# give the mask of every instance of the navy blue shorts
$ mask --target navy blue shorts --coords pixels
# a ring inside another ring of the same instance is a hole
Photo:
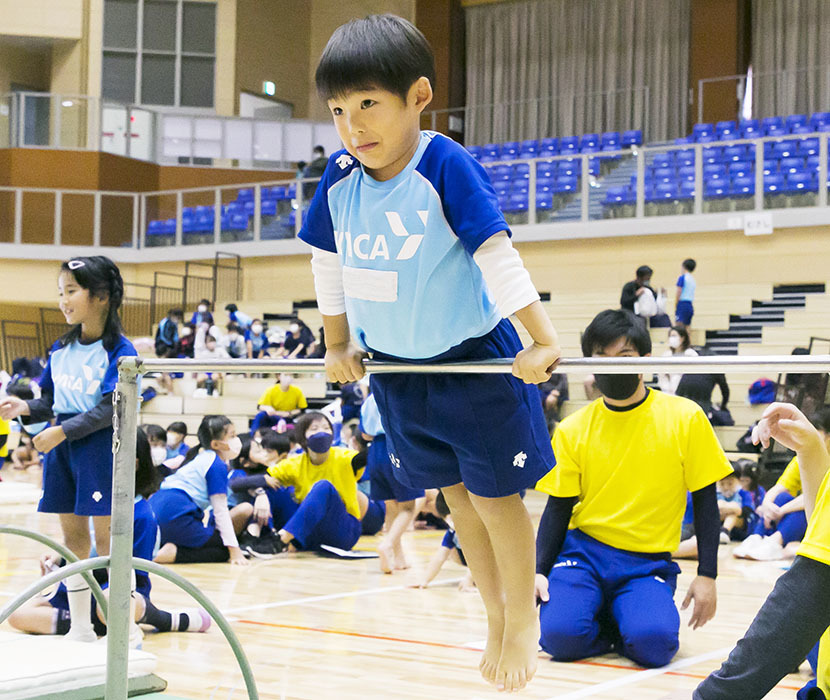
[[[389,456],[387,441],[385,434],[378,434],[369,446],[367,471],[370,479],[370,492],[372,501],[379,501],[394,500],[400,502],[411,501],[422,497],[426,494],[423,489],[411,488],[407,486],[395,477],[393,465]]]
[[[204,513],[183,490],[175,489],[161,489],[150,497],[149,502],[157,518],[162,546],[170,541],[175,545],[188,547],[196,549],[204,546],[216,530],[212,513],[206,526],[204,522]]]
[[[691,301],[682,300],[677,303],[675,317],[676,322],[681,323],[684,325],[689,325],[695,312]]]
[[[43,470],[43,494],[38,507],[39,512],[56,513],[72,513],[85,516],[106,516],[111,515],[113,462],[112,445],[112,428],[105,428],[78,440],[72,441],[65,440],[45,455]],[[58,424],[70,416],[60,415],[58,419]]]
[[[410,488],[440,488],[462,483],[470,492],[482,497],[500,497],[518,493],[532,486],[555,466],[555,461],[537,387],[505,374],[380,374],[371,376],[371,385],[377,401],[396,478]],[[482,337],[469,339],[442,355],[423,362],[471,361],[495,358],[513,358],[523,347],[511,321],[503,319],[492,331]],[[373,359],[395,361],[402,359],[374,353]]]

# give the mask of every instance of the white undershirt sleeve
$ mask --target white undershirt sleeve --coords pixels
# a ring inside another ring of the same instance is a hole
[[[483,243],[473,255],[474,260],[477,264],[502,316],[506,318],[536,301],[540,298],[522,261],[506,232],[501,232],[492,236]]]
[[[238,542],[228,508],[227,503],[227,497],[223,494],[215,494],[210,496],[210,500],[213,510],[215,523],[223,542],[226,547],[239,547]]]
[[[312,251],[312,259],[311,263],[319,311],[322,315],[335,316],[340,315],[346,312],[342,273],[342,266],[339,255],[314,247]]]

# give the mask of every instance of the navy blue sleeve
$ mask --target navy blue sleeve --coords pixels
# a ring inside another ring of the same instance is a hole
[[[101,384],[100,388],[102,395],[108,394],[114,392],[118,379],[118,359],[123,356],[137,356],[137,352],[131,342],[126,337],[121,336],[112,351],[109,352],[109,364]]]
[[[243,470],[236,470],[231,474],[230,483],[230,487],[233,492],[243,493],[252,489],[268,487],[264,474],[254,475],[249,476],[245,474]],[[237,471],[242,471],[242,474],[237,475]]]
[[[355,159],[344,148],[331,156],[313,197],[298,237],[305,242],[314,247],[333,253],[337,252],[332,218],[328,198],[328,191],[335,183],[347,175],[359,165]]]
[[[716,485],[712,483],[702,489],[692,492],[695,534],[697,539],[699,564],[697,571],[698,575],[716,579],[718,570],[718,562],[717,558],[720,532],[720,519],[717,501]]]
[[[145,559],[152,561],[154,550],[156,544],[158,525],[154,514],[149,504],[144,498],[136,503],[134,511],[134,517],[133,556]]]
[[[685,285],[684,275],[680,275],[675,286],[683,288]]]
[[[21,422],[25,425],[50,420],[53,416],[54,385],[51,370],[51,358],[53,353],[61,347],[60,342],[55,342],[50,350],[46,365],[39,380],[39,385],[41,389],[41,398],[26,401],[30,411],[29,416],[21,418]]]
[[[444,213],[451,227],[469,254],[473,255],[485,241],[497,233],[505,231],[510,235],[509,227],[499,207],[498,200],[486,171],[465,149],[447,137],[437,134],[426,150],[416,170],[426,177],[433,185],[442,201]]]
[[[559,497],[549,496],[547,503],[540,520],[537,534],[536,549],[536,573],[548,577],[560,553],[563,546],[574,507],[578,501],[578,497]]]
[[[218,494],[227,494],[228,484],[228,472],[227,465],[217,456],[212,464],[207,471],[205,475],[208,495],[211,496]]]

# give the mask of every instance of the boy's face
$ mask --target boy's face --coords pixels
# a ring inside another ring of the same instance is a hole
[[[432,89],[428,79],[421,77],[411,86],[405,101],[398,95],[381,88],[358,90],[327,100],[337,132],[348,152],[360,162],[371,176],[378,180],[387,180],[398,174],[407,164],[417,148],[420,129],[420,115],[432,98]]]
[[[740,484],[739,480],[733,475],[720,480],[718,483],[718,489],[724,496],[730,497],[736,493]]]

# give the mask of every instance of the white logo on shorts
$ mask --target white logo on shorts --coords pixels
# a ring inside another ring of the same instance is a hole
[[[335,161],[338,166],[343,170],[349,167],[353,162],[353,158],[350,156],[344,153]]]
[[[100,501],[103,497],[100,491],[96,491],[92,494],[92,498],[96,503]]]
[[[389,453],[389,457],[391,462],[393,466],[399,469],[401,468],[401,463],[399,459],[392,453]]]
[[[666,583],[665,579],[662,578],[658,576],[655,576],[654,579],[661,583]]]
[[[527,455],[523,450],[514,456],[513,466],[520,468],[524,468],[527,459]]]
[[[568,567],[573,567],[578,566],[578,562],[575,560],[571,560],[569,559],[556,563],[553,568]]]

